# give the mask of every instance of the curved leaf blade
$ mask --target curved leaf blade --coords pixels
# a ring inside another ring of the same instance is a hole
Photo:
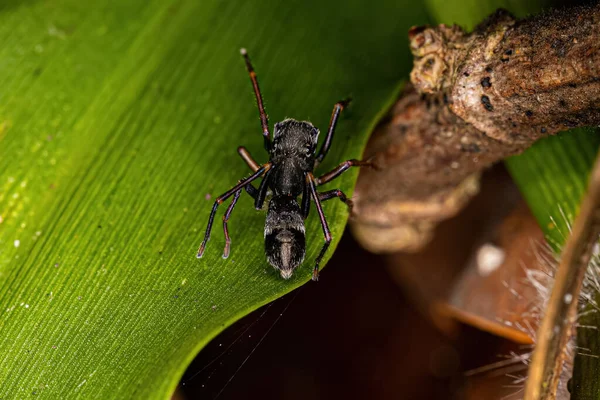
[[[258,73],[271,122],[288,116],[310,120],[324,132],[334,102],[351,94],[355,101],[342,117],[331,152],[323,166],[324,171],[346,158],[359,157],[371,127],[393,99],[410,66],[405,34],[410,25],[427,21],[421,9],[387,1],[365,8],[360,1],[319,3],[298,1],[250,3],[238,1],[97,1],[93,6],[71,0],[11,3],[0,6],[0,213],[0,347],[0,398],[21,398],[34,394],[49,398],[167,398],[189,361],[202,346],[234,320],[307,281],[323,236],[314,214],[309,220],[307,261],[291,281],[282,281],[264,259],[262,239],[263,214],[254,211],[248,198],[242,198],[231,219],[232,251],[229,260],[221,260],[223,238],[218,225],[202,261],[194,258],[213,199],[249,172],[234,150],[244,144],[259,161],[266,162],[252,90],[238,52],[241,46],[249,50]],[[348,214],[341,202],[328,202],[325,207],[335,239],[340,238]],[[357,174],[354,170],[335,183],[349,194]]]

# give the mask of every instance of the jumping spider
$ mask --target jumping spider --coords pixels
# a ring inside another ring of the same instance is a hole
[[[230,251],[230,239],[227,226],[227,222],[243,190],[254,198],[256,210],[262,209],[269,189],[273,193],[268,205],[264,234],[265,240],[265,251],[268,262],[279,271],[283,279],[289,279],[295,268],[301,264],[305,255],[305,231],[304,220],[308,217],[312,198],[317,209],[325,238],[325,242],[315,262],[312,279],[318,281],[319,265],[331,241],[332,237],[321,205],[322,201],[338,198],[352,209],[352,203],[341,190],[337,189],[319,193],[316,187],[334,179],[352,166],[373,166],[368,162],[353,159],[344,162],[331,171],[316,178],[312,173],[325,157],[331,146],[333,136],[340,113],[348,105],[349,100],[338,102],[334,107],[326,137],[318,153],[316,151],[319,130],[309,122],[290,119],[275,123],[272,141],[256,74],[245,49],[241,50],[254,90],[261,120],[265,147],[270,157],[270,161],[263,165],[258,164],[244,147],[239,147],[237,151],[254,173],[217,198],[210,214],[204,239],[197,253],[198,258],[202,257],[211,232],[212,225],[218,206],[233,195],[233,199],[223,217],[223,226],[226,242],[222,258],[228,258]],[[257,190],[251,182],[263,176],[263,178]],[[297,201],[298,196],[302,196],[301,205]]]

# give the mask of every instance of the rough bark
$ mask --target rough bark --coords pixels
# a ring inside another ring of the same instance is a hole
[[[415,57],[411,81],[385,121],[375,130],[364,156],[373,158],[382,171],[364,170],[360,174],[355,194],[355,213],[352,224],[355,235],[364,246],[373,251],[417,250],[427,243],[437,223],[456,214],[478,190],[479,172],[493,163],[523,151],[540,138],[574,127],[600,125],[600,5],[555,11],[518,21],[501,9],[468,34],[457,26],[417,27],[409,32],[411,49]]]

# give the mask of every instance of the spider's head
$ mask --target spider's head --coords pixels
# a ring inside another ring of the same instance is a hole
[[[299,121],[292,119],[288,119],[275,124],[273,140],[273,147],[272,152],[275,157],[288,156],[296,156],[302,158],[309,158],[314,155],[316,148],[319,134],[319,130],[309,122],[305,121]]]

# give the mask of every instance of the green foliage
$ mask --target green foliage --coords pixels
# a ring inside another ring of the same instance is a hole
[[[518,185],[529,206],[545,233],[550,245],[556,250],[560,250],[569,234],[569,226],[574,220],[578,213],[580,203],[585,193],[590,171],[593,165],[600,142],[600,137],[597,130],[591,129],[575,129],[538,142],[523,155],[511,158],[507,162],[507,166]]]
[[[247,47],[257,70],[272,123],[287,116],[309,120],[325,131],[334,102],[351,94],[355,101],[342,116],[334,146],[322,169],[330,168],[344,159],[360,156],[370,129],[394,99],[411,66],[406,35],[409,26],[428,22],[423,9],[412,2],[381,1],[367,5],[358,0],[328,2],[291,0],[286,2],[117,0],[96,2],[31,0],[0,3],[0,261],[0,398],[162,398],[168,398],[189,361],[211,338],[240,317],[308,281],[314,258],[322,243],[322,233],[315,215],[308,218],[308,259],[291,281],[283,281],[265,261],[262,240],[263,213],[255,211],[244,194],[231,220],[232,252],[228,261],[221,258],[224,239],[218,222],[203,260],[194,258],[214,198],[250,172],[234,150],[244,144],[260,162],[266,161],[256,106],[238,48]],[[335,238],[329,257],[345,226],[347,213],[342,202],[330,201],[324,206]],[[357,173],[353,170],[334,184],[350,194]]]
[[[484,19],[500,7],[508,10],[516,16],[521,17],[538,12],[542,5],[548,5],[548,0],[531,0],[527,1],[513,0],[425,0],[428,6],[428,10],[433,17],[436,23],[457,24],[469,31],[471,30]]]

